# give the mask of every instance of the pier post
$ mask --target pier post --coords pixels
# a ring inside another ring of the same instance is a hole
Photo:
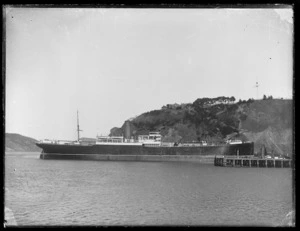
[[[273,166],[275,169],[275,158],[273,161]]]
[[[265,146],[263,145],[261,149],[261,158],[264,159],[265,155]]]

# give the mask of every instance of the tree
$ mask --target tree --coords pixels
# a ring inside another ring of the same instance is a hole
[[[263,95],[263,100],[266,100],[267,99],[266,95]]]

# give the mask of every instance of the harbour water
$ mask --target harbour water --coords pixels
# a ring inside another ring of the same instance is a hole
[[[39,160],[39,153],[5,153],[5,206],[11,210],[18,226],[114,226],[146,226],[150,225],[159,226],[169,225],[175,226],[286,226],[286,217],[293,209],[293,177],[291,168],[234,168],[216,167],[212,164],[192,162],[141,162],[119,161]]]

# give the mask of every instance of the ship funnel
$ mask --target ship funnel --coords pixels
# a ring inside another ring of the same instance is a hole
[[[124,134],[125,132],[125,137],[123,138],[128,139],[130,139],[132,134],[131,135],[131,130],[130,121],[129,120],[125,121],[124,131],[125,129]]]

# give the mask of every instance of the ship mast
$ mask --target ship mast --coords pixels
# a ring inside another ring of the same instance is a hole
[[[80,134],[79,134],[81,130],[80,131],[79,125],[79,121],[78,110],[77,111],[77,128],[78,140],[78,142],[80,138]]]

